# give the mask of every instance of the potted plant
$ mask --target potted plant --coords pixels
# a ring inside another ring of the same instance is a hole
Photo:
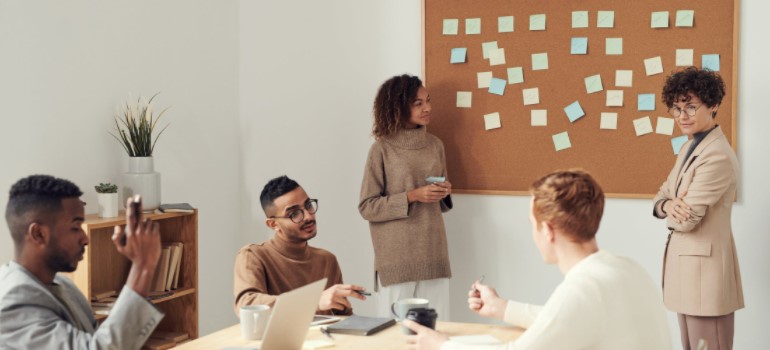
[[[118,217],[119,200],[117,190],[118,192],[118,186],[111,183],[101,183],[95,187],[97,194],[99,208],[98,213],[99,217],[107,218],[112,217]]]
[[[141,194],[143,199],[143,210],[152,211],[158,208],[161,201],[160,174],[154,170],[152,155],[158,139],[168,126],[168,124],[156,132],[159,120],[168,108],[163,109],[158,115],[153,113],[152,102],[159,93],[155,93],[148,101],[141,97],[137,99],[135,105],[127,102],[119,107],[115,117],[116,134],[110,133],[121,145],[129,157],[129,170],[123,177],[123,186],[124,198],[128,198],[134,194]]]

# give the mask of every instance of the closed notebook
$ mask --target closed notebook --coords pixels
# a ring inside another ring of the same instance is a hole
[[[395,320],[391,318],[379,318],[353,315],[335,324],[331,325],[325,328],[331,333],[335,333],[357,335],[371,335],[376,333],[395,324]]]

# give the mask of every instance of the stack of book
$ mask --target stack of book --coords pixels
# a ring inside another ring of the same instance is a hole
[[[95,315],[108,315],[115,302],[117,299],[117,293],[114,291],[106,291],[108,292],[97,293],[92,297],[91,306],[93,311]]]
[[[180,242],[165,242],[162,246],[162,252],[151,286],[151,292],[161,292],[170,291],[178,288],[179,286],[181,262],[183,254],[183,244]]]
[[[162,350],[172,348],[177,345],[189,339],[189,335],[184,332],[179,332],[163,331],[157,330],[152,333],[150,337],[141,349]]]
[[[166,213],[171,212],[190,213],[194,213],[194,209],[190,204],[186,203],[170,203],[168,204],[161,204],[158,209],[161,212]]]

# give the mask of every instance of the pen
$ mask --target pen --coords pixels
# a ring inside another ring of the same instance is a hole
[[[353,291],[361,295],[366,296],[371,296],[371,293],[369,292],[357,290],[355,290]]]
[[[485,276],[486,275],[482,274],[477,283],[479,283],[479,284],[483,282],[485,277]],[[478,289],[474,287],[473,290],[474,292],[478,292]],[[475,284],[474,285],[475,287]]]
[[[326,327],[320,327],[320,331],[326,336],[332,340],[335,340],[333,336],[331,334],[327,329]]]

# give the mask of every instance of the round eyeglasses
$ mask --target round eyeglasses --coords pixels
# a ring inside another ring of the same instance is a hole
[[[680,107],[674,106],[672,107],[668,110],[669,114],[675,118],[680,118],[683,111],[685,113],[690,117],[694,117],[696,114],[698,109],[704,105],[702,104],[698,106],[697,107],[693,105],[688,105],[683,109],[678,108]]]
[[[286,216],[271,216],[268,218],[274,219],[281,218],[290,219],[294,223],[300,223],[304,221],[305,215],[305,210],[310,214],[315,214],[318,209],[318,199],[308,199],[304,204],[304,210],[301,208],[296,208],[289,211]]]

